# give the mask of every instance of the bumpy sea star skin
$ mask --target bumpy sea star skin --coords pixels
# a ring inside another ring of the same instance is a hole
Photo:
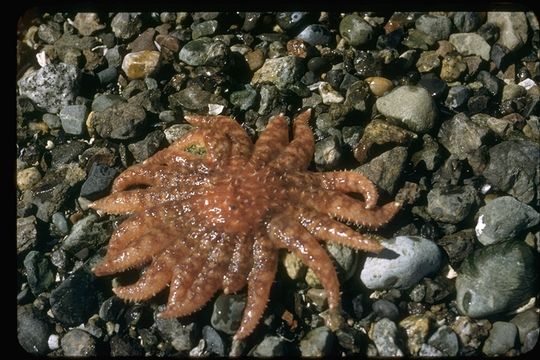
[[[147,265],[136,283],[113,289],[121,299],[138,301],[150,298],[166,287],[170,287],[166,309],[159,315],[166,318],[185,316],[202,308],[220,288],[226,293],[237,292],[247,285],[248,297],[241,324],[235,337],[241,339],[249,335],[257,325],[265,309],[278,264],[278,251],[283,248],[295,254],[317,275],[327,292],[329,308],[334,311],[340,307],[339,283],[332,260],[318,241],[329,241],[365,251],[378,252],[383,249],[377,237],[358,233],[337,220],[346,221],[369,228],[376,228],[388,222],[399,211],[400,203],[392,202],[377,208],[377,191],[372,182],[359,173],[349,171],[317,173],[307,171],[314,151],[314,137],[307,123],[312,111],[306,110],[294,119],[293,138],[290,142],[287,118],[282,115],[273,117],[254,145],[239,124],[228,116],[190,116],[185,119],[197,128],[141,164],[133,165],[115,179],[110,195],[91,204],[92,208],[114,214],[131,214],[112,235],[105,259],[92,270],[99,277]],[[187,151],[194,146],[204,146],[205,152],[200,156]],[[364,200],[359,200],[346,193],[360,194]]]

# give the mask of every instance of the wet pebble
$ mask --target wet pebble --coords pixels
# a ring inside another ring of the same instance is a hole
[[[494,11],[492,12],[488,12],[487,17],[487,23],[491,23],[496,25],[500,29],[498,43],[504,46],[513,52],[518,50],[527,42],[528,36],[528,32],[527,19],[525,13],[516,11],[512,12],[500,12]]]
[[[50,333],[49,327],[42,316],[40,316],[30,303],[28,305],[17,307],[17,339],[24,350],[31,354],[40,355],[44,355],[49,351],[48,340]]]
[[[93,101],[91,107],[92,111],[103,111],[108,108],[117,104],[125,102],[125,100],[122,96],[115,94],[101,94],[96,97]]]
[[[85,331],[80,329],[72,329],[63,336],[61,340],[61,345],[64,355],[69,357],[92,356],[97,356],[97,344],[95,338],[91,335]]]
[[[88,176],[81,188],[80,196],[85,197],[89,199],[93,199],[98,198],[105,194],[118,172],[115,168],[112,168],[106,165],[94,163],[90,169]]]
[[[206,347],[205,349],[208,353],[219,356],[225,356],[225,345],[223,342],[223,340],[216,330],[215,330],[210,326],[204,326],[202,330],[202,335],[205,342]]]
[[[458,338],[456,334],[452,330],[452,329],[445,325],[439,327],[435,333],[429,338],[428,343],[431,346],[441,351],[444,356],[455,357],[458,353],[459,347]]]
[[[475,230],[478,239],[483,245],[487,245],[503,241],[513,240],[526,230],[540,223],[540,214],[533,208],[521,202],[510,196],[501,196],[487,203],[484,207],[480,208],[478,220]]]
[[[161,130],[157,130],[150,133],[142,140],[128,145],[128,149],[132,154],[136,162],[142,162],[157,152],[165,142],[165,135]]]
[[[309,19],[310,15],[308,12],[280,12],[276,14],[276,21],[279,26],[283,29],[288,31],[292,31],[297,29],[304,24],[305,26],[306,21]]]
[[[211,323],[214,328],[227,334],[232,335],[236,332],[240,324],[243,312],[246,302],[246,298],[245,294],[229,295],[222,294],[215,300],[211,319]]]
[[[362,165],[354,170],[363,174],[388,194],[393,194],[403,171],[408,157],[407,148],[400,146],[398,146],[376,157],[366,164]]]
[[[393,321],[397,320],[399,316],[399,310],[397,306],[393,303],[385,299],[380,299],[375,301],[372,305],[372,309],[376,315],[380,318],[387,318]]]
[[[494,244],[477,250],[463,261],[456,280],[457,306],[460,312],[468,316],[477,318],[512,310],[528,299],[535,292],[534,287],[536,276],[534,269],[535,259],[531,249],[522,242],[511,241]]]
[[[373,95],[378,96],[376,97],[382,96],[393,88],[393,84],[392,81],[386,78],[382,77],[369,77],[365,79],[365,80],[368,84],[371,91]]]
[[[445,101],[445,105],[451,109],[456,110],[463,109],[471,95],[471,92],[468,87],[461,85],[457,85],[459,86],[454,86],[449,89],[446,100]]]
[[[248,356],[261,357],[266,357],[285,356],[287,353],[287,345],[286,341],[282,338],[278,336],[266,336],[263,340],[252,349],[248,354]]]
[[[348,87],[346,93],[345,104],[352,107],[353,109],[364,112],[369,108],[370,93],[371,88],[368,82],[360,80],[353,83]],[[378,88],[379,93],[383,89]],[[375,84],[374,87],[379,85]],[[323,100],[324,103],[324,97]]]
[[[436,244],[429,240],[420,237],[412,236],[399,236],[395,238],[382,240],[382,244],[391,251],[384,250],[376,256],[368,256],[360,275],[361,280],[368,289],[388,289],[392,288],[405,289],[414,285],[424,277],[438,270],[442,263],[442,255]]]
[[[440,78],[448,83],[456,81],[460,79],[462,75],[466,72],[467,68],[466,63],[462,59],[462,55],[453,54],[449,54],[443,58],[442,63],[440,74]]]
[[[32,293],[36,296],[50,288],[54,282],[54,273],[49,260],[38,251],[30,251],[24,259],[24,265],[26,272],[26,277]]]
[[[428,15],[421,15],[415,22],[416,29],[420,30],[429,35],[436,41],[441,40],[446,40],[450,35],[452,28],[452,20],[446,16]]]
[[[81,12],[76,14],[73,22],[73,26],[78,30],[81,35],[85,36],[89,36],[98,31],[104,29],[107,25],[102,24],[99,17],[98,13],[85,13]]]
[[[459,12],[455,12],[453,18],[453,22],[458,31],[462,33],[474,32],[482,24],[481,20],[480,13],[476,12],[466,12],[463,11]]]
[[[331,169],[337,167],[341,159],[343,153],[341,140],[336,136],[329,136],[316,142],[315,146],[314,161],[316,165],[324,169]]]
[[[311,24],[302,30],[297,36],[297,38],[304,41],[309,44],[313,46],[318,45],[328,45],[332,40],[332,35],[326,26],[319,24]]]
[[[129,13],[121,12],[116,14],[113,18],[111,22],[111,28],[114,33],[118,38],[123,39],[127,39],[131,38],[140,33],[142,22],[140,15],[137,13]]]
[[[360,16],[353,14],[347,15],[341,20],[339,27],[339,31],[341,35],[351,46],[356,47],[362,45],[371,40],[373,36],[373,28],[364,20]]]
[[[538,164],[540,161],[540,154],[538,145],[530,141],[508,140],[510,141],[504,141],[490,148],[489,153],[490,160],[486,169],[483,174],[487,181],[501,191],[506,192],[521,201],[527,204],[536,199],[540,199],[540,169],[537,167],[531,167],[530,164]]]
[[[448,256],[450,264],[454,267],[458,267],[461,263],[474,249],[474,244],[476,240],[475,233],[474,229],[466,229],[447,235],[443,237],[437,241],[438,245],[442,247]]]
[[[484,61],[489,61],[490,57],[490,52],[491,48],[484,38],[479,35],[475,33],[455,33],[450,35],[449,40],[459,53],[464,56],[472,55],[476,55],[481,57]]]
[[[334,334],[326,326],[322,326],[314,329],[308,332],[305,336],[300,342],[300,352],[303,357],[319,357],[328,355],[332,347],[335,340]]]
[[[436,106],[428,92],[422,87],[408,85],[397,87],[389,93],[377,99],[376,104],[378,110],[384,115],[390,118],[396,119],[409,129],[416,132],[425,132],[432,128],[437,114]]]
[[[378,356],[386,357],[395,356],[404,356],[403,352],[398,345],[398,330],[396,324],[392,321],[388,319],[383,318],[372,325],[369,335],[375,344],[378,352]]]
[[[92,213],[75,223],[71,230],[70,234],[62,240],[61,246],[63,250],[73,253],[75,253],[85,248],[97,248],[105,243],[106,243],[111,231],[109,223],[105,220],[99,221],[98,216]]]
[[[447,84],[439,78],[436,74],[431,72],[432,73],[427,73],[423,74],[417,84],[418,85],[424,88],[428,91],[429,95],[435,99],[441,98],[446,92],[447,88]]]
[[[322,98],[323,103],[328,105],[331,104],[336,103],[340,103],[344,101],[344,97],[338,92],[331,87],[328,83],[324,82],[320,82],[319,87],[318,85],[319,92]]]
[[[174,110],[181,111],[184,109],[195,111],[200,111],[201,109],[208,108],[210,104],[225,105],[228,103],[221,96],[208,91],[203,90],[202,88],[196,85],[193,85],[169,96],[169,101],[170,107]]]
[[[518,330],[520,342],[523,344],[527,341],[528,334],[538,329],[540,325],[540,315],[537,308],[532,308],[518,314],[513,317],[509,322],[516,326]]]
[[[193,40],[184,45],[180,51],[179,55],[179,59],[189,65],[196,66],[204,65],[206,63],[212,40],[208,38],[202,38]]]
[[[120,103],[109,107],[102,111],[97,111],[93,113],[92,124],[99,135],[103,138],[122,140],[130,139],[136,136],[141,129],[146,119],[146,113],[143,107],[139,105],[130,103]]]
[[[73,102],[77,93],[78,85],[80,74],[79,70],[73,65],[62,63],[56,64],[49,64],[35,72],[33,72],[24,77],[17,82],[20,94],[28,97],[39,107],[50,113],[56,114],[63,108]]]
[[[431,217],[437,221],[456,224],[465,219],[469,214],[478,200],[476,189],[470,185],[459,186],[453,185],[437,185],[427,194],[427,199],[428,203],[427,207],[427,211]]]
[[[205,21],[195,24],[194,23],[191,27],[192,31],[192,37],[194,40],[201,37],[213,35],[216,31],[219,25],[218,21],[214,20],[207,20],[209,21]]]
[[[125,357],[130,356],[143,356],[144,354],[142,347],[138,343],[127,337],[123,338],[117,335],[110,338],[110,356],[115,357],[121,356]]]
[[[122,300],[115,296],[111,296],[111,297],[105,300],[101,305],[99,309],[99,317],[105,321],[109,321],[116,322],[120,317],[123,312],[124,304]]]
[[[92,314],[97,311],[97,300],[95,288],[95,279],[93,275],[83,270],[79,270],[70,276],[51,292],[50,299],[51,308],[54,318],[66,326],[76,326],[84,322]]]
[[[470,154],[478,150],[482,145],[488,133],[488,129],[475,123],[464,113],[459,113],[450,119],[443,122],[438,133],[438,140],[450,153],[462,160],[466,158]]]
[[[299,58],[292,56],[285,56],[280,58],[270,59],[266,59],[262,67],[256,71],[252,78],[251,83],[254,85],[267,82],[272,83],[280,89],[282,89],[298,80],[301,74],[301,63]]]
[[[197,343],[197,339],[200,333],[200,327],[194,322],[179,321],[177,318],[167,319],[155,318],[155,323],[160,335],[166,340],[178,351],[190,351]]]
[[[157,51],[153,51],[145,50],[143,51],[133,52],[126,55],[123,60],[122,65],[122,69],[126,75],[130,79],[137,79],[144,78],[153,74],[157,69],[160,64],[160,53]]]
[[[244,90],[242,90],[231,93],[230,100],[231,104],[237,107],[242,111],[246,111],[254,107],[256,103],[258,93],[249,85],[245,85]]]
[[[84,105],[68,105],[63,108],[60,112],[59,116],[61,120],[62,127],[66,133],[74,135],[82,135],[85,129],[86,118],[88,113],[87,107]]]
[[[489,336],[486,340],[482,349],[483,353],[489,356],[503,355],[515,346],[516,340],[518,334],[517,329],[515,325],[511,323],[499,321],[495,321],[490,331]]]
[[[17,254],[23,253],[35,247],[37,240],[36,219],[35,215],[26,217],[17,218],[16,231],[17,229]]]
[[[399,322],[399,327],[405,330],[407,337],[407,347],[411,355],[417,355],[426,340],[430,330],[430,318],[422,314],[414,314],[407,317]]]
[[[489,22],[487,22],[480,26],[476,32],[477,33],[484,38],[487,43],[491,45],[495,43],[498,39],[500,30],[497,25],[494,24]]]

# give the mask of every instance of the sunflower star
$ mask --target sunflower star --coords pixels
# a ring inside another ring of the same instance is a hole
[[[293,131],[294,137],[290,142],[287,118],[283,114],[273,117],[254,145],[237,121],[225,116],[187,116],[186,120],[197,128],[142,163],[131,166],[115,179],[110,195],[91,204],[92,208],[113,214],[132,213],[112,234],[105,259],[92,270],[98,277],[148,265],[134,284],[116,287],[113,291],[122,299],[136,301],[150,298],[169,285],[170,289],[166,309],[159,315],[164,318],[185,316],[202,308],[218,290],[223,289],[225,293],[236,293],[247,284],[247,300],[240,326],[235,335],[237,339],[245,338],[254,330],[264,312],[278,265],[278,251],[283,248],[293,253],[312,269],[327,292],[329,308],[335,311],[340,307],[339,284],[333,262],[318,240],[329,241],[365,251],[378,252],[383,249],[376,236],[360,234],[334,218],[373,229],[386,223],[399,211],[400,203],[394,201],[377,208],[377,191],[372,182],[362,175],[351,171],[316,173],[307,171],[314,151],[314,138],[308,122],[312,112],[308,109],[294,118]],[[204,155],[195,155],[187,149],[204,146]],[[353,198],[345,193],[361,194],[363,201]]]

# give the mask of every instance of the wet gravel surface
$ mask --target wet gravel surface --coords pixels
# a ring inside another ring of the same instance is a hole
[[[540,26],[533,12],[380,12],[334,13],[330,12],[224,13],[46,13],[20,21],[17,44],[17,337],[23,349],[33,354],[57,356],[204,356],[359,355],[370,356],[418,356],[519,355],[535,348],[540,333],[537,268],[540,248]],[[344,324],[334,333],[326,325],[327,296],[315,275],[291,254],[283,254],[266,313],[255,332],[243,342],[233,340],[245,303],[245,290],[233,295],[218,294],[201,311],[180,319],[163,320],[155,317],[167,300],[166,293],[141,303],[125,303],[112,294],[115,277],[96,278],[89,269],[103,256],[110,234],[123,218],[97,215],[86,205],[108,193],[112,180],[128,166],[142,161],[190,130],[183,117],[191,113],[233,115],[254,139],[274,114],[293,116],[303,107],[311,107],[316,146],[312,169],[321,171],[346,169],[362,172],[378,185],[384,200],[398,198],[406,203],[395,220],[379,232],[394,256],[357,253],[336,245],[326,246],[336,263],[341,283]]]

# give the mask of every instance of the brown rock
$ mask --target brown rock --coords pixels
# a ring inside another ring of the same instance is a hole
[[[368,83],[371,92],[376,96],[381,96],[385,94],[385,93],[393,88],[393,84],[392,81],[386,78],[382,77],[369,77],[364,80]]]
[[[138,79],[146,77],[150,75],[158,68],[160,61],[160,53],[157,51],[142,51],[138,52],[127,54],[124,58],[122,65],[122,69],[125,73],[129,79]]]

